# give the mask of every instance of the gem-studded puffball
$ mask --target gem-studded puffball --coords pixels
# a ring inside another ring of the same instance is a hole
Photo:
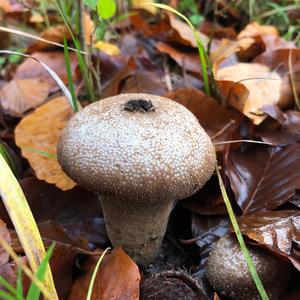
[[[121,94],[89,105],[75,115],[69,122],[62,134],[58,147],[58,159],[64,171],[76,182],[87,189],[103,195],[118,195],[125,198],[137,198],[141,201],[162,200],[166,201],[183,199],[199,190],[212,175],[215,165],[215,154],[212,142],[193,114],[183,106],[169,99],[148,94]],[[154,108],[147,111],[140,109],[132,109],[127,107],[130,100],[144,100],[152,102]]]
[[[229,235],[219,239],[211,252],[207,262],[207,273],[209,281],[220,296],[222,295],[234,300],[257,300],[261,299],[248,268],[245,258],[235,237],[231,235]],[[280,260],[264,250],[249,246],[248,249],[251,257],[270,300],[274,300],[279,299],[279,297],[286,285],[291,273],[291,266],[287,263]]]

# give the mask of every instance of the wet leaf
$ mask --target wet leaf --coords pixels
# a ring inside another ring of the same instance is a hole
[[[111,299],[134,300],[139,300],[139,292],[140,274],[137,266],[121,248],[115,248],[110,255],[106,255],[99,268],[95,281],[92,296],[92,300],[101,299],[106,300]],[[90,257],[84,266],[85,275],[78,278],[74,284],[70,295],[69,300],[85,299],[92,274],[95,266],[99,257]]]
[[[245,103],[241,104],[235,102],[229,103],[251,119],[254,124],[259,124],[266,118],[261,109],[264,105],[274,105],[278,104],[281,96],[281,78],[278,73],[261,64],[252,64],[240,63],[235,65],[224,68],[218,71],[216,78],[218,80],[232,81],[237,83],[241,83],[249,90],[249,95]]]
[[[300,188],[300,171],[299,167],[300,161],[300,144],[296,144],[280,148],[280,147],[268,149],[264,146],[260,146],[251,148],[246,151],[242,151],[230,153],[227,163],[226,173],[230,181],[231,187],[234,193],[236,201],[242,210],[244,215],[258,211],[273,210],[277,208],[286,202],[295,194],[295,190]]]
[[[263,212],[259,212],[255,214],[241,217],[238,220],[242,234],[246,235],[251,239],[273,251],[277,254],[289,259],[298,270],[300,270],[300,254],[299,250],[300,244],[300,211],[288,211]]]
[[[37,78],[32,78],[28,79],[15,79],[6,84],[0,91],[0,103],[4,111],[14,117],[19,117],[23,115],[23,113],[42,104],[46,99],[48,95],[49,91],[49,84],[46,82],[44,82]]]
[[[73,188],[75,184],[62,170],[55,157],[47,157],[35,152],[30,151],[32,148],[55,155],[56,153],[56,148],[61,132],[73,114],[73,112],[65,97],[58,97],[41,106],[31,114],[22,119],[15,129],[15,136],[16,144],[21,148],[23,156],[28,159],[31,166],[35,171],[38,178],[45,181],[56,185],[63,190],[67,190]]]
[[[51,92],[56,91],[58,88],[57,84],[52,78],[44,67],[36,61],[29,58],[24,60],[24,62],[18,66],[15,76],[17,79],[38,78],[46,82],[50,85]],[[64,55],[63,52],[36,52],[31,55],[40,60],[53,70],[61,79],[66,85],[68,82],[66,71]],[[73,76],[73,80],[76,81],[76,75],[75,71],[77,63],[76,53],[70,52],[71,69]]]

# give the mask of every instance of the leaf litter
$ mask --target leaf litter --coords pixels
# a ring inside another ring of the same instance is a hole
[[[95,69],[101,70],[99,85],[101,92],[100,98],[127,92],[145,92],[166,96],[180,103],[193,112],[216,145],[216,150],[229,197],[235,210],[242,233],[247,238],[247,242],[263,248],[293,264],[295,270],[300,268],[299,242],[300,236],[299,198],[300,184],[300,147],[300,116],[297,110],[295,93],[299,94],[300,53],[294,41],[288,41],[281,37],[276,27],[252,22],[241,28],[242,14],[234,8],[218,4],[228,18],[226,22],[217,14],[215,25],[207,14],[205,22],[199,26],[204,47],[211,47],[210,56],[218,90],[214,98],[203,93],[201,67],[193,33],[188,26],[172,14],[141,10],[139,1],[134,1],[136,9],[123,19],[116,20],[107,27],[107,33],[99,39],[99,32],[95,32],[93,14],[85,7],[83,20],[86,28],[84,40],[93,47],[90,58]],[[54,240],[57,245],[51,263],[60,299],[85,299],[91,276],[99,256],[110,245],[100,207],[95,195],[80,188],[63,173],[55,157],[57,144],[61,131],[73,114],[65,98],[61,96],[56,83],[37,62],[26,58],[17,66],[6,59],[1,76],[0,106],[0,136],[21,163],[20,182],[40,229],[45,245],[50,246]],[[206,288],[207,295],[222,300],[205,283],[205,262],[216,241],[230,230],[227,214],[216,179],[214,175],[202,190],[178,204],[172,214],[159,262],[147,270],[138,267],[122,249],[117,248],[105,256],[96,277],[92,299],[139,299],[139,285],[149,273],[177,268],[187,268]],[[7,0],[0,4],[1,18],[20,25],[20,15],[27,21],[28,33],[61,45],[66,37],[70,47],[74,46],[69,32],[58,16],[49,15],[52,24],[49,28],[34,25],[32,10]],[[37,40],[22,40],[22,48],[53,69],[64,83],[68,83],[63,50],[56,45]],[[4,207],[0,204],[1,233],[20,255],[24,253]],[[76,54],[70,51],[71,71],[77,95],[84,106],[88,104]],[[4,252],[0,251],[1,264],[0,273],[12,283],[16,280],[16,268]],[[299,273],[287,289],[283,299],[289,299],[289,294],[300,298],[300,292],[297,288]],[[242,139],[266,142],[272,145],[257,145],[249,143],[221,144]],[[5,43],[11,43],[6,32]],[[176,1],[170,1],[176,7]]]

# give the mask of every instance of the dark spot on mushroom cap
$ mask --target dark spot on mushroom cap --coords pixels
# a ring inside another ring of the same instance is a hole
[[[151,100],[137,99],[135,100],[128,100],[124,105],[124,109],[132,112],[136,111],[148,113],[147,112],[155,111],[155,108],[152,103]]]
[[[215,164],[215,154],[213,144],[193,114],[181,105],[167,98],[146,94],[122,94],[117,96],[101,100],[86,107],[72,118],[63,132],[58,147],[58,159],[64,171],[76,182],[80,185],[99,194],[110,195],[118,195],[124,198],[133,197],[147,201],[158,199],[165,201],[182,199],[196,192],[209,179],[213,172]],[[156,109],[150,113],[134,113],[124,110],[124,105],[133,100],[151,102]]]
[[[248,268],[242,252],[236,238],[232,235],[227,235],[229,236],[222,237],[215,245],[209,256],[207,264],[207,273],[210,282],[216,291],[220,294],[235,300],[244,300],[261,299]],[[290,275],[292,267],[287,263],[278,259],[266,251],[252,246],[248,246],[248,250],[262,282],[270,299],[277,300],[285,287]]]

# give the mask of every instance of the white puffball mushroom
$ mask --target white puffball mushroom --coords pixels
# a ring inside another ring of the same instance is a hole
[[[83,187],[98,194],[100,199],[108,233],[114,247],[121,245],[128,254],[138,263],[146,265],[154,260],[160,247],[166,228],[168,218],[175,201],[188,197],[200,189],[211,176],[214,170],[216,162],[214,147],[209,137],[201,126],[196,118],[188,109],[174,101],[163,97],[147,94],[121,94],[89,105],[74,115],[63,132],[58,147],[58,159],[64,171],[76,182]]]
[[[234,300],[261,300],[259,294],[249,270],[246,261],[236,238],[232,235],[228,235],[219,239],[211,252],[207,262],[207,273],[210,283],[219,294]],[[277,300],[284,289],[291,273],[292,267],[286,262],[281,260],[262,249],[250,246],[248,248],[251,257],[268,296],[270,300]]]

